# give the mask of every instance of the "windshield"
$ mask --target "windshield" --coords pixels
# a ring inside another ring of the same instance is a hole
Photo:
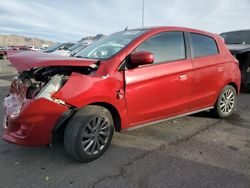
[[[220,34],[220,36],[224,38],[226,44],[250,44],[250,30],[248,31],[237,31],[225,33]]]
[[[76,57],[92,59],[107,59],[118,53],[120,51],[136,38],[146,32],[148,30],[129,30],[127,31],[123,31],[114,33],[106,37],[104,37],[94,42],[93,43],[82,50],[75,55]]]

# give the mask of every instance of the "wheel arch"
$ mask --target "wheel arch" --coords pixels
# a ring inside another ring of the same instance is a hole
[[[111,104],[106,102],[95,102],[88,104],[80,108],[73,108],[69,109],[64,113],[61,116],[57,121],[55,125],[53,131],[52,129],[51,137],[49,145],[53,145],[57,140],[61,140],[61,138],[63,135],[68,121],[78,110],[86,107],[87,106],[94,105],[101,106],[109,110],[111,114],[114,121],[115,131],[120,131],[121,129],[121,117],[118,110]]]
[[[239,95],[240,89],[238,85],[234,82],[232,81],[228,81],[230,82],[227,82],[222,86],[218,92],[215,100],[214,101],[213,105],[215,105],[224,87],[226,87],[228,85],[232,86],[233,88],[234,86],[234,90],[235,89],[237,94]]]
[[[223,110],[221,106],[222,97],[224,97],[225,97],[225,92],[229,91],[226,89],[231,88],[231,92],[233,87],[235,90],[235,96],[232,97],[237,97],[237,94],[239,91],[237,84],[233,82],[228,82],[230,83],[225,84],[217,98],[216,103],[215,101],[214,108],[212,110],[213,115],[216,117],[220,118],[224,118],[228,117],[234,113],[236,104],[237,103],[237,99],[234,99],[233,102],[234,105],[232,105],[231,103],[230,108],[225,106],[228,106],[228,102],[226,102],[224,101],[224,111],[226,112],[223,112]],[[225,99],[223,100],[228,100],[228,97],[227,99],[223,98]],[[231,94],[230,95],[231,97]],[[226,96],[227,97],[229,96]]]
[[[104,102],[94,102],[96,103],[87,104],[90,105],[94,105],[101,106],[109,110],[113,118],[114,122],[115,129],[116,131],[120,131],[121,129],[121,117],[118,111],[112,104]]]
[[[236,83],[234,82],[230,82],[226,85],[229,85],[233,87],[235,88],[233,89],[235,89],[237,94],[239,95],[239,89]]]

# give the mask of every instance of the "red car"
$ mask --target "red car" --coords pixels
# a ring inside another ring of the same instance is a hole
[[[80,161],[87,162],[95,159],[104,153],[111,141],[114,131],[129,130],[165,120],[206,110],[210,110],[220,118],[225,118],[231,115],[235,110],[237,98],[240,88],[240,74],[238,62],[231,54],[220,37],[210,33],[192,29],[177,27],[156,27],[122,31],[112,34],[93,43],[74,56],[69,58],[37,52],[21,52],[8,58],[20,73],[13,79],[9,94],[4,100],[4,131],[3,140],[17,144],[31,146],[49,145],[59,132],[63,130],[65,149],[70,155]]]

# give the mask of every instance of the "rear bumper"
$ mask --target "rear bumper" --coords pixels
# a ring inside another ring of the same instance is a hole
[[[35,100],[27,100],[23,103],[19,113],[15,113],[20,110],[18,106],[14,101],[12,104],[11,100],[4,100],[3,106],[4,110],[4,120],[3,125],[4,129],[3,138],[4,140],[15,144],[29,146],[40,146],[49,144],[51,136],[51,134],[56,122],[63,113],[68,109],[67,107],[53,102],[43,98]]]

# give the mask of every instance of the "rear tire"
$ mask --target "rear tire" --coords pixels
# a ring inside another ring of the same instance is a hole
[[[90,105],[78,110],[69,121],[65,129],[64,138],[64,142],[65,150],[74,158],[82,162],[89,162],[96,159],[102,155],[106,150],[110,144],[113,136],[114,129],[114,125],[112,116],[110,112],[105,108],[100,106]]]
[[[214,108],[212,111],[215,116],[221,118],[225,118],[230,116],[234,113],[236,109],[237,99],[237,95],[236,91],[234,87],[230,85],[228,85],[224,87],[219,96],[214,106]]]

